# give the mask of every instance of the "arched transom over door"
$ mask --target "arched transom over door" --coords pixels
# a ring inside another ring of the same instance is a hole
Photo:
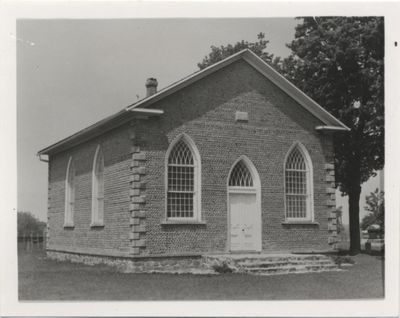
[[[261,251],[261,217],[260,188],[260,180],[257,172],[253,164],[248,158],[243,156],[237,160],[231,169],[228,179],[228,200],[229,222],[229,235],[228,239],[230,247],[230,251],[244,252]]]

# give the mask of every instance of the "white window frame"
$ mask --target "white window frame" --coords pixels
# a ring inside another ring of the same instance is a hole
[[[170,144],[165,156],[165,167],[164,165],[165,177],[164,181],[165,189],[165,220],[170,221],[184,221],[201,222],[201,159],[200,154],[193,140],[186,134],[182,133],[175,138]],[[168,217],[168,162],[171,152],[175,146],[179,141],[183,141],[189,148],[193,156],[194,170],[193,209],[193,217]]]
[[[75,200],[75,187],[76,189],[75,181],[75,177],[76,173],[74,165],[73,158],[69,156],[69,160],[67,166],[65,182],[65,199],[64,222],[64,227],[74,227],[74,220]],[[73,174],[70,173],[72,169]]]
[[[289,149],[285,157],[283,165],[284,195],[284,209],[285,221],[289,223],[314,222],[314,196],[313,167],[311,158],[307,150],[303,144],[299,142],[295,142]],[[306,184],[307,190],[306,205],[306,216],[301,218],[299,217],[294,218],[292,217],[287,217],[287,206],[286,202],[287,198],[286,189],[286,164],[290,154],[296,147],[303,157],[305,162],[306,168]]]
[[[92,205],[91,222],[90,227],[104,226],[104,156],[100,145],[98,145],[94,156],[92,172]],[[102,184],[99,184],[99,179],[97,174],[99,161],[99,156],[102,156],[103,163],[102,180]],[[103,200],[102,201],[101,209],[99,209],[99,200]],[[100,189],[102,189],[102,197],[99,196]]]

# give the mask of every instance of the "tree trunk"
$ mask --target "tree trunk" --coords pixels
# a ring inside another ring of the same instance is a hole
[[[361,251],[360,236],[360,228],[359,207],[359,203],[361,190],[361,186],[359,184],[353,184],[352,189],[348,192],[349,197],[348,202],[349,200],[349,220],[350,226],[349,224],[350,236],[350,252],[355,255]]]

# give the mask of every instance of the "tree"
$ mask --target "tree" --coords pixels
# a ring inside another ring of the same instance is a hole
[[[384,19],[379,17],[325,17],[323,18],[303,18],[303,22],[296,27],[295,39],[287,46],[292,50],[292,55],[280,63],[282,72],[302,90],[344,123],[352,130],[348,133],[334,135],[335,164],[336,184],[344,195],[348,195],[349,201],[350,231],[350,251],[360,252],[359,204],[361,189],[361,184],[368,180],[378,170],[383,168],[384,160]]]
[[[29,212],[25,212],[19,211],[17,215],[17,221],[18,237],[21,237],[25,235],[29,235],[32,233],[42,233],[42,232],[46,225],[45,223],[40,221],[34,216]]]
[[[370,212],[369,214],[364,217],[361,224],[361,227],[364,231],[370,225],[374,224],[378,224],[382,230],[384,227],[384,191],[379,192],[379,189],[374,190],[376,191],[370,193],[370,195],[366,197],[366,204],[365,209]]]
[[[271,63],[273,59],[273,55],[265,51],[269,42],[269,41],[265,39],[265,33],[260,32],[257,36],[258,42],[250,42],[242,40],[233,45],[229,44],[225,46],[223,44],[219,47],[212,45],[211,47],[211,51],[208,56],[204,57],[202,62],[197,64],[200,70],[205,68],[234,54],[244,49],[249,49],[257,55],[261,57],[265,62]]]

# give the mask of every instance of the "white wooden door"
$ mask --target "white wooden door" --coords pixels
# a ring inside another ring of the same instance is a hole
[[[230,239],[231,251],[253,251],[257,250],[257,222],[256,218],[257,212],[256,193],[229,193],[230,217]]]

